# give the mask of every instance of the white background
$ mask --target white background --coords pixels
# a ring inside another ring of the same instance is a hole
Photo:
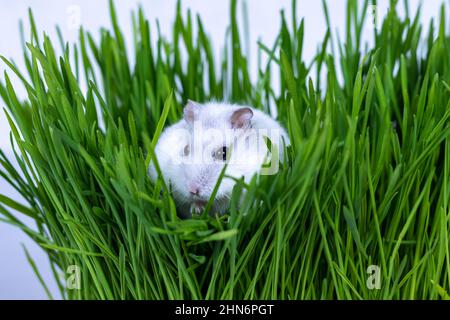
[[[46,33],[54,40],[55,44],[59,44],[55,30],[55,25],[59,25],[67,42],[74,43],[77,39],[78,31],[74,26],[74,13],[79,13],[81,26],[97,35],[100,27],[110,28],[108,1],[102,0],[69,1],[65,0],[25,0],[20,1],[0,0],[0,54],[8,58],[13,58],[17,65],[24,70],[19,32],[19,20],[24,20],[25,30],[28,30],[27,8],[31,7],[39,30]],[[46,255],[30,240],[17,229],[0,222],[0,299],[45,299],[46,295],[28,263],[21,245],[26,246],[54,296],[59,297],[57,287],[53,280]],[[289,22],[292,13],[290,0],[247,0],[249,17],[250,61],[254,75],[256,71],[257,40],[261,39],[263,43],[271,46],[279,30],[280,22],[280,10],[284,8]],[[185,0],[182,4],[183,9],[190,8],[193,13],[199,13],[207,32],[213,40],[215,54],[219,55],[223,46],[225,30],[229,20],[229,1]],[[298,0],[297,17],[305,17],[304,57],[309,63],[326,31],[321,1]],[[155,19],[159,20],[162,33],[169,37],[175,11],[176,0],[152,0],[140,3],[154,30],[156,26]],[[131,45],[131,10],[137,9],[139,1],[115,1],[118,18],[128,44]],[[330,17],[334,30],[340,32],[342,39],[345,22],[345,0],[328,0]],[[11,157],[11,148],[9,142],[9,129],[3,113],[4,102],[0,100],[0,148]],[[426,27],[432,17],[437,17],[442,0],[426,0],[422,6],[421,20]],[[20,198],[0,179],[0,193],[18,199]],[[378,12],[384,13],[388,4],[388,0],[380,0]],[[367,22],[365,33],[366,41],[371,41],[371,26]],[[419,4],[418,0],[409,1],[411,10],[414,14]],[[0,80],[4,80],[5,65],[0,61]],[[17,89],[24,99],[23,90]],[[242,3],[238,1],[238,9],[242,8]],[[371,16],[369,12],[367,21],[371,22]],[[404,8],[399,4],[399,11]]]

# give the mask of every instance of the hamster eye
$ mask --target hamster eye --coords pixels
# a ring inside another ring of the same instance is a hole
[[[183,151],[185,156],[188,156],[190,152],[190,149],[189,144],[184,147],[184,151]]]
[[[225,161],[228,159],[229,155],[228,148],[224,146],[215,151],[213,155],[214,159],[221,161]]]

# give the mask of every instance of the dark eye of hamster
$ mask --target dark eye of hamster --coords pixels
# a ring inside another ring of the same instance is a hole
[[[228,152],[228,148],[224,146],[218,149],[217,149],[213,155],[213,156],[216,160],[225,161],[227,160]]]
[[[190,151],[189,145],[186,145],[184,148],[184,155],[187,156],[189,155]]]

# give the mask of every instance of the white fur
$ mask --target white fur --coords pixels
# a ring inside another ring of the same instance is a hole
[[[232,130],[230,119],[234,111],[244,107],[222,103],[207,103],[198,106],[198,111],[196,121],[191,123],[183,119],[164,130],[159,139],[155,151],[165,181],[169,184],[181,215],[188,217],[193,210],[201,212],[203,205],[210,197],[225,163],[214,159],[210,153],[225,145],[231,150],[231,155],[226,172],[226,175],[238,178],[244,177],[245,182],[249,182],[253,175],[259,172],[267,154],[267,148],[264,142],[257,144],[257,139],[261,139],[261,133],[257,129],[278,130],[280,141],[271,141],[280,147],[280,155],[284,154],[284,145],[289,145],[289,139],[284,129],[271,117],[259,110],[248,107],[254,112],[251,121],[251,127],[257,130]],[[223,213],[227,207],[235,181],[225,176],[220,185],[212,208],[214,212]],[[150,163],[149,171],[150,177],[154,181],[158,178],[154,166]],[[188,191],[191,185],[198,186],[200,191],[198,196],[194,196]],[[190,146],[190,153],[187,158],[184,153],[186,144]],[[198,155],[204,156],[196,159]],[[214,134],[211,130],[216,130]]]

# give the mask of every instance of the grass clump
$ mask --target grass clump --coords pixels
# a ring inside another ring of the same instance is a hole
[[[374,45],[362,47],[362,32],[370,1],[348,0],[345,40],[336,42],[328,29],[321,48],[311,63],[302,58],[304,23],[283,16],[277,40],[270,46],[258,43],[260,54],[267,57],[267,63],[259,62],[257,79],[251,79],[236,17],[237,1],[233,0],[224,58],[218,62],[200,18],[183,14],[178,4],[171,40],[159,35],[154,43],[150,37],[150,25],[141,9],[133,17],[134,57],[128,52],[111,3],[112,31],[102,29],[99,42],[81,28],[78,43],[71,46],[61,41],[63,55],[59,58],[49,37],[40,38],[30,13],[31,38],[24,48],[25,70],[18,70],[13,63],[3,57],[11,72],[5,73],[0,90],[11,129],[17,167],[0,151],[0,175],[24,197],[21,204],[1,194],[1,219],[22,229],[47,252],[63,297],[69,299],[428,299],[448,298],[450,286],[449,219],[450,177],[450,41],[444,6],[438,22],[432,23],[426,35],[419,21],[419,12],[400,17],[393,0],[380,29],[374,29]],[[277,175],[255,177],[249,185],[237,181],[228,215],[219,216],[204,215],[187,220],[178,219],[174,203],[162,180],[152,184],[146,173],[156,141],[164,125],[178,121],[185,100],[205,101],[213,99],[247,103],[266,111],[274,103],[280,121],[287,127],[292,145],[288,152],[288,162]],[[81,271],[81,290],[69,290],[58,273],[72,265],[78,265]],[[373,291],[367,286],[369,266],[379,266],[381,286]],[[28,97],[20,101],[9,76],[12,71],[21,80]],[[23,215],[35,220],[34,229],[20,220]],[[241,208],[236,207],[241,190],[247,189]],[[273,73],[280,73],[280,88],[274,88]],[[87,79],[87,90],[81,90],[82,79]],[[326,1],[323,10],[329,22]]]

